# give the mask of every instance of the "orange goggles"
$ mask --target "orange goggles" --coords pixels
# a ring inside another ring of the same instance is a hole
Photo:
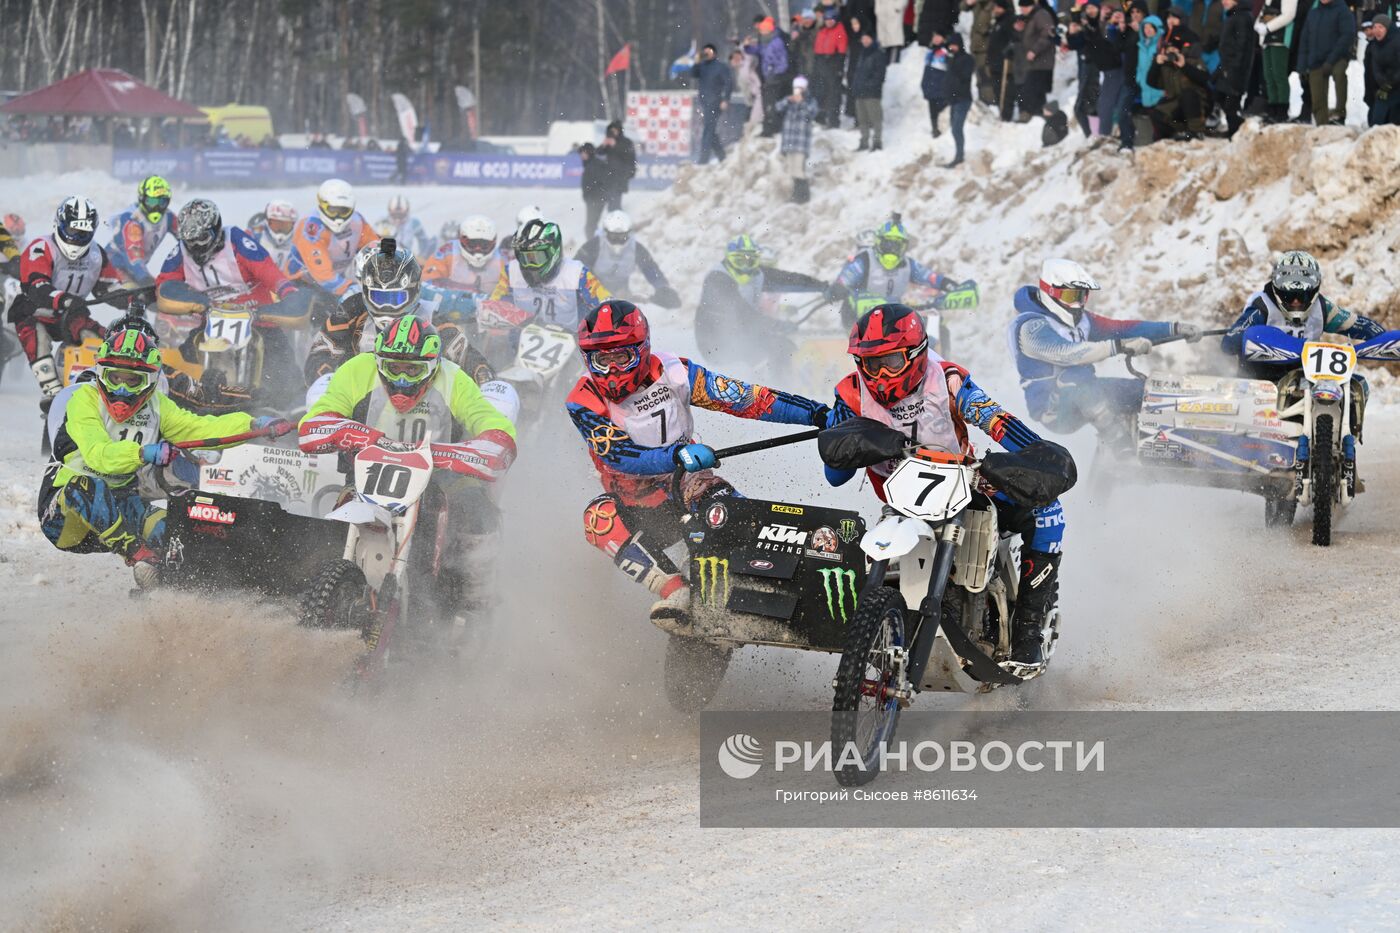
[[[866,376],[873,379],[895,377],[905,372],[913,363],[915,358],[924,352],[927,346],[927,339],[914,348],[903,348],[885,353],[854,357],[857,365]]]

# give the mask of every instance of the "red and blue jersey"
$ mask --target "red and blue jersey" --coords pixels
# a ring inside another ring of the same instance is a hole
[[[166,259],[156,280],[157,287],[167,281],[179,281],[206,295],[214,302],[264,305],[277,301],[293,289],[293,284],[257,240],[239,227],[228,227],[224,234],[224,245],[204,264],[196,263],[181,245]]]
[[[113,223],[115,233],[107,252],[112,262],[123,275],[135,282],[144,282],[150,279],[148,264],[166,234],[174,237],[177,233],[175,212],[167,211],[157,223],[151,224],[137,205],[132,205],[116,217]]]

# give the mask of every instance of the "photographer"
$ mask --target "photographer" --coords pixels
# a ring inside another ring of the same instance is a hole
[[[1147,84],[1161,91],[1163,96],[1148,112],[1159,139],[1170,138],[1186,140],[1203,138],[1210,101],[1209,76],[1202,65],[1196,37],[1184,24],[1185,14],[1179,7],[1171,7],[1167,14],[1167,27],[1147,74]]]

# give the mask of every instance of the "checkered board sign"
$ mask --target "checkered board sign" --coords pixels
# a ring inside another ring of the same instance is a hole
[[[652,155],[675,156],[689,156],[691,151],[691,129],[694,91],[651,92],[647,91],[629,91],[627,97],[627,117],[625,131],[645,153]]]

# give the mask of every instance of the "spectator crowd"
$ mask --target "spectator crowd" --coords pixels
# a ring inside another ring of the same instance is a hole
[[[1367,124],[1400,124],[1400,38],[1395,35],[1396,0],[1061,0],[1059,8],[1046,0],[826,0],[793,16],[785,29],[770,16],[756,16],[748,36],[731,38],[727,52],[707,44],[691,71],[702,125],[698,162],[725,158],[725,144],[750,124],[764,137],[777,137],[796,201],[805,200],[813,126],[836,128],[852,125],[859,131],[859,151],[882,149],[886,67],[916,45],[925,59],[922,85],[933,136],[941,136],[944,112],[956,148],[949,169],[964,161],[964,124],[975,102],[1005,122],[1043,120],[1042,141],[1050,146],[1069,134],[1071,121],[1087,137],[1112,137],[1124,151],[1157,140],[1233,136],[1249,115],[1268,123],[1342,124],[1347,121],[1348,68],[1361,55]],[[1074,102],[1068,114],[1050,96],[1058,70],[1074,68]],[[726,115],[736,102],[749,108],[746,124]],[[966,43],[957,26],[964,13],[971,19]],[[1289,101],[1300,95],[1301,107],[1293,114]]]

